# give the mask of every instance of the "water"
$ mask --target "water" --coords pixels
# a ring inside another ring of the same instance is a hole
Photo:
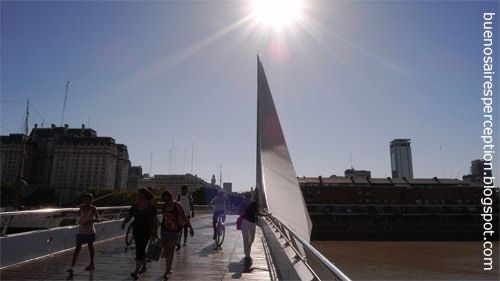
[[[483,249],[482,242],[409,242],[339,241],[313,241],[311,244],[342,271],[353,280],[465,280],[500,280],[499,265],[500,246],[498,242],[494,242],[493,253],[493,271],[483,271]]]

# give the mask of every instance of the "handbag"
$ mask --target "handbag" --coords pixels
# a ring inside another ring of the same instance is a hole
[[[243,217],[241,216],[239,216],[236,222],[236,226],[237,230],[241,230],[242,223]]]
[[[151,238],[148,249],[146,254],[146,258],[153,260],[158,261],[161,255],[163,248],[162,240],[155,236],[156,237]]]

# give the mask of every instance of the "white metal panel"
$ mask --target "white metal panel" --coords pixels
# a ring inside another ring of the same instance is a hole
[[[259,197],[262,207],[266,207],[273,215],[294,230],[305,240],[309,243],[312,225],[303,196],[302,195],[294,168],[287,146],[264,70],[258,55],[258,104],[257,137],[257,186],[259,189]]]

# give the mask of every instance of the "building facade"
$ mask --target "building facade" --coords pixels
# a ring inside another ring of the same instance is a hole
[[[223,189],[226,194],[232,193],[232,183],[228,182],[224,182],[223,185]]]
[[[2,183],[14,184],[19,176],[23,152],[23,134],[12,134],[8,136],[1,136],[1,149],[0,158],[1,168],[0,170]],[[36,149],[32,141],[28,140],[26,144],[26,149],[27,157],[24,164],[23,177],[25,180],[29,180],[31,176],[32,162]]]
[[[353,168],[343,171],[346,178],[352,177],[359,178],[366,178],[366,177],[370,178],[371,176],[371,171],[363,170],[356,170]]]
[[[128,150],[126,146],[122,144],[117,144],[116,147],[117,152],[116,161],[116,166],[114,184],[115,189],[123,190],[123,191],[127,190],[127,182],[128,172],[131,165],[129,159]]]
[[[49,128],[39,128],[36,123],[30,135],[27,147],[28,155],[25,165],[25,179],[28,183],[28,193],[38,188],[52,188],[60,195],[60,204],[69,203],[74,194],[92,186],[125,190],[128,171],[130,164],[126,145],[116,144],[114,139],[110,137],[98,137],[95,131],[87,128],[83,124],[81,128],[57,127],[53,125]],[[21,158],[22,143],[17,140],[15,135],[2,136],[1,160],[2,168],[5,168],[5,173],[2,173],[2,183],[12,183],[16,177],[12,169],[14,154],[18,153]]]
[[[390,144],[391,167],[392,173],[392,178],[404,178],[411,179],[413,178],[412,157],[411,152],[410,139],[394,139]]]
[[[470,175],[465,175],[463,176],[463,180],[469,182],[475,182],[482,183],[485,176],[486,177],[491,177],[492,175],[492,166],[491,162],[483,161],[485,160],[478,160],[480,159],[471,161]]]
[[[173,192],[175,196],[181,193],[181,186],[185,185],[188,186],[188,192],[192,192],[201,187],[207,187],[211,185],[195,175],[187,174],[183,175],[155,175],[152,177],[145,177],[138,179],[137,188],[145,187],[149,186],[155,189],[159,189],[166,188]]]
[[[479,183],[464,182],[456,179],[428,178],[409,179],[405,178],[341,178],[302,177],[297,178],[313,224],[311,238],[319,240],[365,240],[418,241],[424,240],[437,241],[475,241],[484,236],[483,227],[484,221],[481,217],[484,205],[482,204],[483,186]],[[492,215],[490,228],[498,234],[499,222],[498,218],[500,193],[496,189],[491,197]]]
[[[140,166],[131,166],[129,169],[128,173],[127,182],[127,191],[136,191],[138,187],[138,180],[143,178],[142,169],[142,167]]]

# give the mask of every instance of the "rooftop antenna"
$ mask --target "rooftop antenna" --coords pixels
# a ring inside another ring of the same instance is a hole
[[[88,121],[87,128],[90,128],[90,116],[89,114]]]
[[[440,153],[441,159],[442,173],[444,179],[445,177],[445,170],[444,166],[443,153],[442,146],[440,142]]]
[[[191,174],[193,173],[193,169],[194,153],[194,141],[192,144],[192,150],[191,165]]]
[[[220,186],[222,189],[222,165],[220,165]]]
[[[171,153],[171,158],[170,160],[171,164],[171,168],[170,172],[171,174],[175,174],[175,135],[172,135]]]
[[[185,168],[186,164],[185,166],[186,162],[186,151],[184,148],[184,155],[183,170],[183,174],[185,174]]]
[[[353,165],[352,157],[352,153],[348,153],[350,154],[350,165],[352,170],[354,170]]]
[[[168,174],[171,174],[171,170],[172,158],[172,149],[169,149],[169,161]]]
[[[67,81],[66,86],[65,96],[64,101],[63,111],[62,115],[61,128],[64,124],[64,118],[66,105],[68,89],[69,87],[70,81]]]
[[[150,168],[150,177],[152,177],[152,171],[153,157],[153,153],[151,153]]]
[[[173,159],[173,172],[175,176],[176,173],[176,163],[177,149],[177,145],[174,146]]]

